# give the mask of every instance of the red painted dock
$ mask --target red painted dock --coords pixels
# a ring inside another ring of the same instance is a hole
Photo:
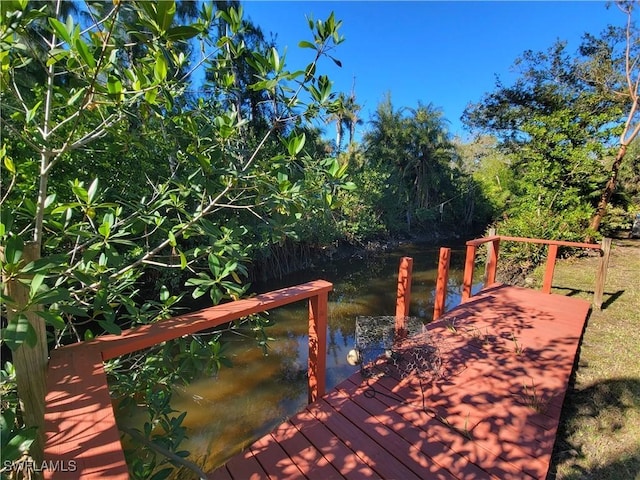
[[[583,300],[515,287],[496,285],[483,291],[427,327],[428,332],[414,341],[428,340],[435,348],[437,369],[429,373],[380,365],[379,374],[366,379],[357,373],[212,473],[213,479],[329,479],[333,478],[366,479],[543,479],[547,475],[563,402],[590,304]],[[399,349],[399,358],[409,358],[413,347],[409,342]]]

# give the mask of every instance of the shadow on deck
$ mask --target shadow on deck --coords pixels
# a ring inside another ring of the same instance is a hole
[[[365,379],[357,372],[327,395],[258,441],[210,475],[213,479],[285,478],[382,478],[387,479],[464,478],[494,478],[501,479],[546,478],[563,402],[576,353],[590,307],[587,301],[507,286],[493,286],[427,327],[429,342],[436,347],[440,362],[437,373],[413,371],[409,374],[381,364],[376,375]]]
[[[449,256],[449,249],[441,249],[434,318],[420,337],[409,339],[396,353],[410,357],[423,340],[435,348],[437,368],[426,371],[392,368],[382,362],[377,368],[379,374],[365,379],[356,373],[325,396],[325,378],[327,334],[327,300],[332,284],[320,280],[217,306],[196,312],[52,351],[47,379],[45,460],[51,465],[74,465],[74,472],[65,472],[64,478],[128,479],[128,472],[112,408],[103,361],[176,338],[298,301],[309,300],[309,406],[209,476],[222,479],[297,478],[319,479],[342,478],[424,479],[429,478],[544,478],[547,472],[569,378],[590,306],[585,300],[549,294],[558,246],[600,249],[599,245],[546,240],[492,236],[467,242],[462,305],[441,316],[445,303]],[[542,292],[494,284],[500,240],[547,244],[549,251]],[[403,331],[411,287],[411,259],[404,258],[399,271],[396,331]],[[485,243],[489,247],[485,288],[480,294],[470,297],[477,248]],[[601,308],[608,254],[605,243],[593,303]],[[57,478],[55,470],[46,470],[44,478]]]

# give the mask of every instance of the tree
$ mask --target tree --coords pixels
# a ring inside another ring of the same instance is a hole
[[[495,91],[485,96],[481,102],[467,109],[463,117],[467,125],[500,138],[502,147],[515,156],[514,167],[520,188],[519,193],[520,207],[529,206],[526,215],[548,219],[572,216],[569,223],[560,222],[545,234],[558,234],[557,228],[572,235],[590,237],[598,231],[602,217],[615,190],[619,168],[629,144],[637,134],[637,52],[635,24],[632,20],[633,3],[620,3],[620,7],[627,13],[628,23],[626,30],[611,27],[599,37],[587,34],[576,53],[570,55],[564,42],[559,42],[543,53],[525,52],[515,63],[522,75],[511,87],[498,82]],[[616,142],[619,146],[616,155],[612,147]],[[610,157],[614,158],[610,167],[606,166]]]
[[[620,1],[616,4],[628,19],[624,31],[612,29],[600,39],[587,35],[581,49],[581,53],[589,58],[583,67],[582,73],[599,94],[611,97],[611,101],[617,103],[622,102],[622,111],[627,113],[620,133],[617,152],[610,168],[609,177],[602,191],[594,214],[591,219],[589,227],[591,232],[598,232],[608,205],[616,189],[620,169],[629,147],[640,131],[640,123],[638,119],[640,104],[640,65],[640,52],[639,45],[640,33],[633,17],[636,1]]]
[[[396,199],[393,203],[382,208],[388,211],[390,219],[402,215],[406,220],[406,228],[410,231],[413,218],[420,227],[425,227],[434,221],[446,204],[460,193],[457,188],[459,172],[457,166],[457,153],[446,128],[446,122],[440,110],[431,104],[425,105],[420,104],[414,109],[394,109],[389,96],[379,104],[371,122],[372,127],[364,137],[365,153],[367,168],[379,169],[387,173],[391,196]],[[398,203],[403,213],[398,212]]]
[[[169,315],[181,295],[171,295],[166,286],[160,290],[160,302],[139,298],[140,281],[153,268],[190,273],[194,296],[209,294],[213,303],[243,295],[243,263],[251,247],[243,243],[242,213],[270,222],[293,216],[307,200],[340,183],[327,164],[319,164],[305,154],[305,134],[297,129],[333,100],[330,80],[315,73],[317,63],[327,50],[342,41],[334,15],[311,23],[314,38],[301,44],[314,53],[306,70],[288,71],[275,49],[251,53],[260,70],[248,86],[281,106],[255,144],[247,143],[242,133],[245,120],[234,103],[209,108],[206,98],[191,102],[184,97],[190,72],[213,57],[219,61],[210,68],[226,71],[229,89],[235,86],[234,71],[227,68],[244,48],[242,12],[234,7],[214,12],[212,5],[203,5],[196,22],[178,25],[176,1],[88,3],[80,13],[61,18],[63,0],[33,5],[24,0],[1,3],[0,50],[3,138],[10,139],[2,148],[2,210],[3,282],[8,290],[2,293],[9,324],[2,332],[3,342],[13,350],[18,390],[27,424],[42,434],[47,347],[92,337],[96,328],[115,334],[124,326],[152,322]],[[147,182],[138,169],[109,186],[120,191],[105,190],[95,173],[119,175],[119,159],[161,166],[151,171]],[[223,18],[228,27],[221,38],[209,32],[216,17]],[[191,42],[200,41],[202,56],[192,62],[186,52]],[[314,188],[307,191],[300,170],[315,174]],[[281,149],[265,154],[263,149],[271,138],[277,139]],[[41,459],[42,442],[35,441],[31,454]],[[69,182],[63,187],[50,180],[57,176]]]

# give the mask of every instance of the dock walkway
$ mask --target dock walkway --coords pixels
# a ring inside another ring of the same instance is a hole
[[[383,479],[387,480],[434,479],[544,479],[547,475],[563,402],[590,306],[588,301],[511,286],[492,285],[427,327],[428,334],[407,343],[395,358],[410,357],[410,348],[421,348],[420,339],[426,340],[433,355],[430,372],[392,367],[383,361],[371,377],[365,378],[358,372],[213,472],[209,477],[216,479]]]

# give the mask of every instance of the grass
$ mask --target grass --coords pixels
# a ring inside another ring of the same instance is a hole
[[[605,288],[603,310],[592,310],[583,338],[571,387],[566,396],[548,479],[567,480],[640,480],[640,240],[614,239]],[[553,292],[591,299],[593,294],[594,278],[599,258],[591,257],[559,261],[554,275]]]

